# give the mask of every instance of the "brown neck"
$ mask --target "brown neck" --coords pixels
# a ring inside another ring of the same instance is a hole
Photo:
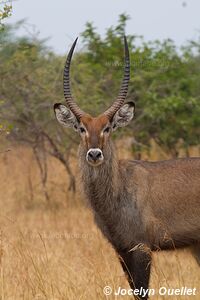
[[[82,145],[79,146],[79,163],[81,171],[81,174],[84,190],[89,201],[91,205],[95,210],[99,210],[107,208],[111,208],[113,202],[113,198],[117,197],[119,190],[119,167],[118,162],[113,144],[110,140],[107,144],[105,149],[103,149],[105,160],[100,166],[93,167],[88,164],[86,160],[86,151]]]

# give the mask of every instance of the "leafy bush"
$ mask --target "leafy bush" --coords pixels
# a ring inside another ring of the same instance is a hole
[[[200,133],[200,41],[191,41],[180,50],[177,50],[172,40],[145,42],[141,36],[127,36],[130,50],[131,62],[131,80],[129,89],[128,100],[136,101],[136,118],[130,127],[123,131],[123,135],[134,135],[135,139],[147,146],[151,137],[171,152],[180,138],[184,140],[185,146],[198,144]],[[18,23],[14,28],[10,26],[5,26],[3,36],[1,33],[0,64],[0,78],[1,82],[0,95],[0,122],[11,126],[11,137],[22,142],[27,141],[35,145],[38,141],[38,132],[45,132],[55,143],[63,154],[72,146],[76,144],[76,140],[70,131],[64,132],[55,121],[52,108],[53,103],[62,101],[63,97],[62,86],[62,75],[65,58],[54,53],[48,49],[43,41],[26,37],[20,38],[15,36],[15,30],[22,25]],[[84,51],[75,54],[72,64],[71,75],[73,92],[81,108],[93,114],[103,112],[117,96],[123,73],[123,38],[129,17],[123,14],[119,16],[119,21],[116,27],[108,28],[104,37],[99,35],[93,24],[87,23],[82,35],[84,46]]]

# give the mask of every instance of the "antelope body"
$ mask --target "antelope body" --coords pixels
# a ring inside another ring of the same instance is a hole
[[[68,108],[60,103],[54,105],[55,114],[59,122],[64,126],[73,128],[81,135],[81,141],[78,153],[82,178],[83,187],[94,213],[96,223],[119,255],[121,264],[127,276],[132,289],[148,289],[151,261],[151,252],[160,249],[172,249],[191,246],[196,257],[200,259],[200,158],[189,158],[156,162],[118,160],[110,137],[112,132],[119,127],[126,126],[133,118],[135,106],[133,102],[125,103],[130,75],[130,69],[128,45],[125,37],[125,65],[124,76],[118,98],[111,107],[98,117],[93,117],[83,112],[77,105],[71,95],[69,79],[69,72],[71,59],[77,39],[74,43],[68,55],[64,71],[64,93]],[[148,299],[148,294],[138,296],[143,299]]]

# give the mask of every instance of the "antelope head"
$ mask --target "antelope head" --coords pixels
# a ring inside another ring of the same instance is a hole
[[[75,40],[68,54],[64,70],[63,82],[64,86],[64,94],[66,101],[67,107],[61,103],[57,103],[54,105],[54,109],[57,120],[64,126],[73,128],[80,136],[82,141],[81,145],[85,151],[85,158],[88,163],[93,166],[100,166],[105,160],[110,158],[104,154],[106,154],[106,148],[109,143],[111,133],[119,127],[125,127],[131,120],[133,118],[135,106],[134,102],[125,102],[128,90],[128,86],[130,78],[130,67],[129,52],[126,37],[124,37],[125,59],[124,75],[118,97],[110,107],[103,113],[96,117],[93,117],[80,109],[73,99],[70,88],[70,63],[77,40]]]

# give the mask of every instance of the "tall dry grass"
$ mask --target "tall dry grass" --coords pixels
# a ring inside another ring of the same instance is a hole
[[[14,148],[9,152],[0,155],[0,230],[0,300],[16,300],[20,299],[29,300],[41,300],[45,299],[49,300],[104,299],[126,299],[130,297],[104,296],[103,287],[109,284],[115,291],[118,287],[129,288],[120,266],[116,254],[101,234],[94,224],[92,214],[83,201],[83,196],[80,189],[75,197],[67,189],[67,176],[62,166],[53,159],[48,159],[48,190],[50,197],[51,205],[47,204],[43,195],[38,170],[30,150],[23,148]],[[162,286],[177,288],[184,286],[200,289],[200,268],[187,250],[182,251],[155,253],[154,257],[150,287],[157,289]],[[200,299],[200,293],[196,296],[170,297],[164,299]],[[127,152],[123,152],[122,157],[128,157]],[[163,299],[158,296],[154,296],[153,299]],[[153,154],[156,159],[157,148]]]

